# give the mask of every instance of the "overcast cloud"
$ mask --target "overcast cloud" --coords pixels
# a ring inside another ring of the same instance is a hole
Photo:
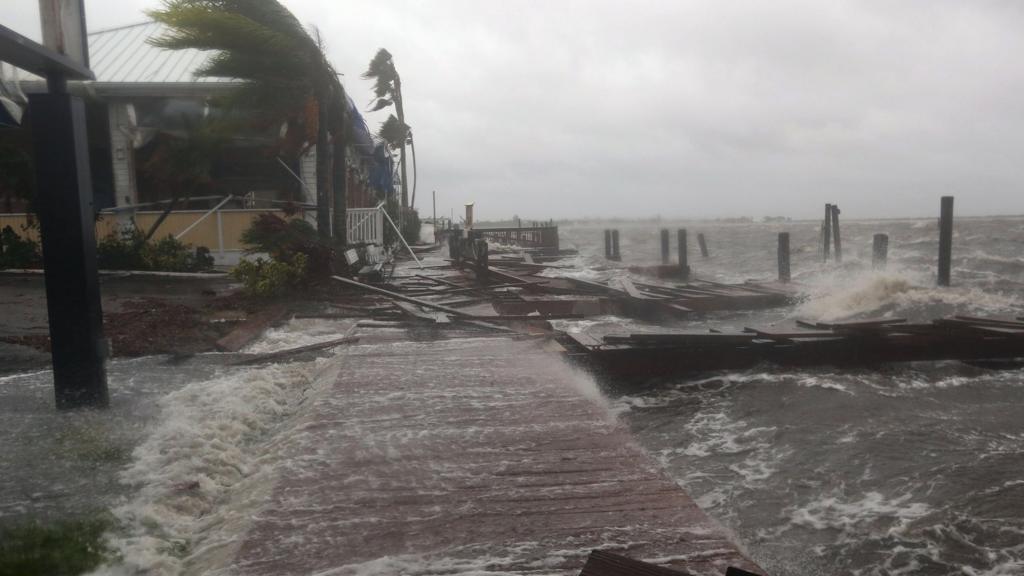
[[[284,0],[302,21],[318,26],[327,39],[330,56],[360,106],[370,103],[370,84],[358,77],[379,46],[392,51],[403,80],[407,118],[417,141],[419,179],[417,205],[429,214],[430,190],[437,190],[440,211],[475,200],[479,217],[676,216],[680,217],[781,215],[816,218],[823,202],[839,202],[846,217],[937,215],[939,195],[955,194],[958,214],[1024,214],[1024,63],[1024,3],[919,1],[625,2],[372,1]],[[90,29],[141,21],[141,10],[158,2],[86,0]],[[5,12],[0,21],[22,29],[33,26],[35,0],[6,0],[25,5],[24,13]],[[387,114],[369,115],[374,130]]]

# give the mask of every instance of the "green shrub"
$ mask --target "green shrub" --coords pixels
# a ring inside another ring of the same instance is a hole
[[[330,240],[321,239],[316,230],[311,224],[301,219],[286,219],[271,213],[264,213],[259,215],[249,228],[243,232],[242,240],[249,248],[248,253],[268,253],[275,262],[293,263],[296,257],[300,255],[304,257],[303,268],[306,280],[315,280],[324,279],[333,273],[331,264],[336,260],[337,253]]]
[[[29,239],[23,239],[15,232],[11,226],[6,226],[0,233],[0,269],[13,268],[17,269],[37,267],[41,262],[41,255],[38,243]]]
[[[85,519],[62,520],[49,524],[32,523],[14,527],[0,528],[0,576],[72,576],[92,571],[106,561],[113,559],[114,555],[105,541],[104,534],[114,527],[114,521],[107,513]]]
[[[232,270],[232,276],[244,284],[246,292],[256,297],[270,297],[282,295],[288,291],[296,289],[304,285],[306,281],[307,267],[307,257],[302,254],[295,254],[291,261],[257,259],[253,261],[243,260]]]
[[[110,234],[100,240],[97,245],[97,256],[99,268],[109,270],[150,270],[143,255],[144,236],[142,232],[134,228],[125,228]]]
[[[163,239],[146,242],[143,233],[137,229],[131,228],[104,237],[97,245],[97,256],[100,268],[110,270],[144,270],[178,272],[199,272],[212,269],[214,261],[208,250],[201,248],[193,252],[190,246],[169,235]]]

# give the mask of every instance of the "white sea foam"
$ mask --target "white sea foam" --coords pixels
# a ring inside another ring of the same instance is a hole
[[[179,574],[188,556],[210,545],[197,538],[200,532],[215,533],[218,524],[233,523],[246,514],[222,509],[226,495],[248,483],[247,490],[258,491],[260,483],[269,483],[267,446],[282,423],[294,413],[315,384],[332,380],[326,373],[337,369],[329,359],[305,364],[276,365],[227,373],[206,381],[192,383],[160,399],[161,416],[149,435],[133,452],[133,463],[121,473],[122,481],[131,487],[133,496],[114,511],[124,528],[111,539],[123,562],[101,568],[96,574]]]
[[[266,353],[324,342],[344,336],[355,323],[354,319],[331,320],[325,319],[293,319],[280,326],[271,328],[264,333],[262,337],[245,348],[242,352],[251,353]]]
[[[888,498],[879,492],[873,491],[864,494],[859,500],[845,501],[836,496],[827,496],[788,511],[791,524],[820,530],[835,529],[847,532],[855,532],[867,528],[876,533],[880,530],[882,534],[895,534],[901,532],[911,521],[923,517],[932,510],[926,503],[911,502],[912,494]]]
[[[928,312],[929,308],[942,307],[963,313],[980,314],[998,314],[1020,310],[1021,302],[1016,297],[969,288],[958,287],[942,288],[934,287],[932,279],[906,272],[867,272],[853,275],[845,274],[836,274],[823,277],[810,286],[806,301],[795,309],[793,316],[821,321],[836,321],[863,315],[877,315],[888,317],[917,312]]]

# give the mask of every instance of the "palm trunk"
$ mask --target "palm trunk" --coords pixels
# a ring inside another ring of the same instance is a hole
[[[401,206],[403,209],[408,207],[408,191],[406,161],[406,145],[405,138],[403,138],[400,147],[401,155],[400,162],[401,184]],[[401,125],[405,127],[404,114],[404,108],[401,93],[401,83],[400,78],[396,73],[395,80],[395,102],[398,119]]]
[[[321,95],[318,99],[318,127],[316,149],[316,168],[317,202],[316,218],[318,234],[321,239],[330,238],[331,234],[329,175],[331,156],[329,148],[328,113],[328,98]]]

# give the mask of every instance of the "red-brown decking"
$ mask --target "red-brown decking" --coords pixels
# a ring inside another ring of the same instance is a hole
[[[636,558],[661,562],[702,574],[724,574],[727,564],[756,569],[678,486],[668,479],[605,409],[592,383],[536,341],[482,338],[422,342],[378,341],[364,333],[362,342],[344,352],[342,372],[331,387],[316,392],[301,425],[291,432],[280,477],[269,502],[258,512],[238,551],[232,572],[245,575],[326,574],[576,574],[591,549],[604,548]]]

